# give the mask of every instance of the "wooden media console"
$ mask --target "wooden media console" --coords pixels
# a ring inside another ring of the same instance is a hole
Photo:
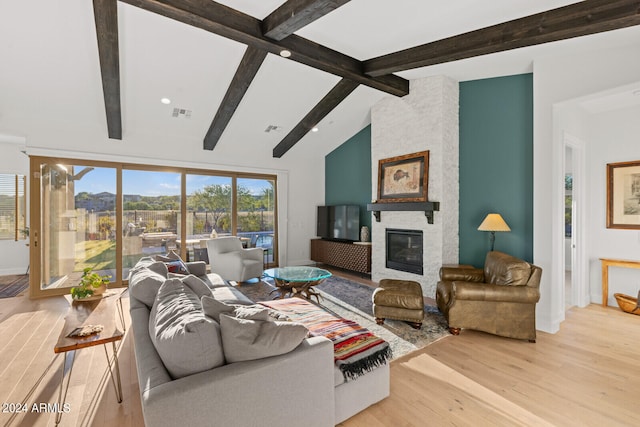
[[[369,274],[371,271],[371,244],[362,244],[342,242],[319,239],[311,239],[311,260],[332,266],[361,273]]]

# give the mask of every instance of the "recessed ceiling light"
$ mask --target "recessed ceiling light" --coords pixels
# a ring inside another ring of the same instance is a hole
[[[279,52],[280,56],[284,58],[288,58],[292,55],[291,51],[284,49]]]
[[[313,132],[318,132],[319,130],[319,128],[318,127],[314,127],[310,130]]]
[[[171,100],[170,99],[165,97],[161,99],[161,103],[165,104],[166,105],[170,104],[171,102]]]

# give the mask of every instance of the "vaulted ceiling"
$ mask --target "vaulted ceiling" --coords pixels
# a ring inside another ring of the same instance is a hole
[[[367,122],[369,107],[384,96],[402,96],[408,93],[410,79],[445,73],[461,80],[531,71],[533,57],[630,43],[638,33],[624,29],[640,24],[640,0],[588,0],[580,2],[561,0],[497,0],[481,4],[472,0],[445,2],[429,0],[261,0],[119,0],[26,0],[19,2],[4,2],[0,7],[0,55],[6,65],[0,68],[0,134],[20,134],[31,119],[56,124],[73,120],[62,113],[75,111],[78,118],[103,122],[108,137],[118,140],[142,132],[165,132],[198,136],[202,149],[211,150],[246,138],[273,146],[273,157],[281,157],[297,143],[305,144],[310,130],[317,126],[323,132],[346,139]],[[159,104],[162,97],[171,98],[171,106]],[[281,50],[289,50],[290,58],[280,57]],[[104,101],[95,106],[96,94]]]

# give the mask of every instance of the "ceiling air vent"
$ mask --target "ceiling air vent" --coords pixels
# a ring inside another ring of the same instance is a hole
[[[282,126],[270,125],[265,129],[264,133],[269,133],[273,131],[278,132],[282,131],[283,127]]]
[[[189,119],[191,116],[192,111],[190,110],[178,108],[174,108],[172,113],[172,117],[179,118],[184,118]]]

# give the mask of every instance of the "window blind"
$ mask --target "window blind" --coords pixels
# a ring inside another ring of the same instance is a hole
[[[26,238],[22,230],[24,230],[26,225],[26,208],[25,185],[25,176],[17,174],[0,174],[0,239],[5,240],[18,240]]]

